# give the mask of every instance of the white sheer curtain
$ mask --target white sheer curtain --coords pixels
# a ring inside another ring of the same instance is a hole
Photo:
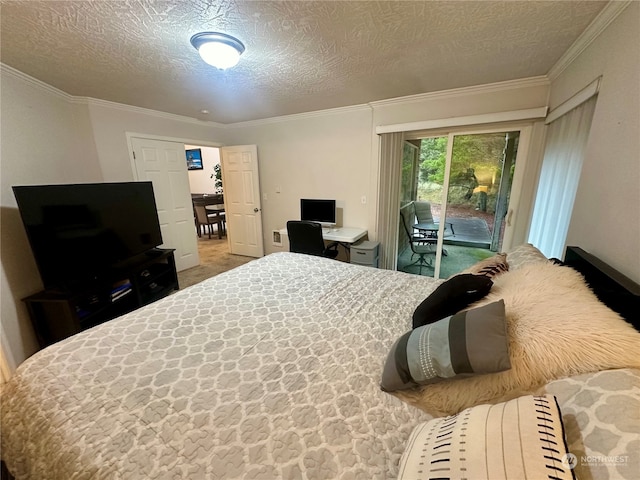
[[[403,132],[380,134],[380,151],[379,200],[377,223],[378,239],[380,243],[380,268],[395,270],[397,263],[397,250],[399,217],[401,172],[404,136]]]
[[[538,248],[547,257],[563,258],[566,238],[581,171],[597,96],[593,97],[552,122],[548,127],[546,144],[528,241]]]

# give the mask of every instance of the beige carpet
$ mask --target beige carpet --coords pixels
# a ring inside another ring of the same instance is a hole
[[[198,247],[200,258],[200,265],[177,273],[178,277],[180,290],[190,286],[255,259],[254,257],[249,257],[230,254],[227,242],[227,236],[220,239],[212,237],[210,240],[205,234],[198,239]]]

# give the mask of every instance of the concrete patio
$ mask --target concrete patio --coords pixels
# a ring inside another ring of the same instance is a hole
[[[480,248],[489,248],[491,243],[491,235],[489,229],[485,220],[480,218],[465,218],[447,217],[447,223],[451,223],[455,234],[448,233],[448,228],[445,232],[444,244],[450,245],[470,246]]]
[[[467,268],[477,262],[494,255],[494,252],[490,251],[491,235],[485,219],[474,217],[468,218],[448,217],[446,222],[452,224],[453,234],[449,228],[445,229],[444,247],[448,254],[441,259],[440,278],[446,278]],[[399,254],[397,269],[409,273],[430,276],[434,276],[435,252],[434,246],[434,254],[428,258],[433,263],[431,267],[410,266],[417,258],[409,248]]]

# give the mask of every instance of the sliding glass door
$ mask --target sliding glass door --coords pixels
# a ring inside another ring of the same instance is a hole
[[[517,155],[522,129],[507,129],[441,134],[419,138],[419,163],[415,176],[416,190],[413,200],[418,212],[430,209],[432,220],[426,220],[415,214],[416,209],[411,210],[407,197],[408,191],[404,191],[401,209],[405,216],[412,215],[413,233],[426,237],[434,249],[430,260],[431,268],[422,268],[417,272],[411,265],[415,252],[402,248],[400,241],[398,252],[398,269],[417,274],[446,278],[467,268],[473,264],[500,251],[510,226],[510,200],[519,193],[513,189],[516,171],[523,159]],[[403,185],[412,185],[409,180],[403,178]]]

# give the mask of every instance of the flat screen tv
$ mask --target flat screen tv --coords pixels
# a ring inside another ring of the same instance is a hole
[[[24,226],[45,288],[73,288],[90,281],[98,281],[112,268],[131,258],[149,251],[163,243],[153,189],[151,182],[127,182],[123,183],[101,183],[27,186],[14,186],[13,190]]]
[[[301,220],[306,221],[313,221],[318,222],[324,225],[336,225],[336,200],[320,199],[300,199]]]

